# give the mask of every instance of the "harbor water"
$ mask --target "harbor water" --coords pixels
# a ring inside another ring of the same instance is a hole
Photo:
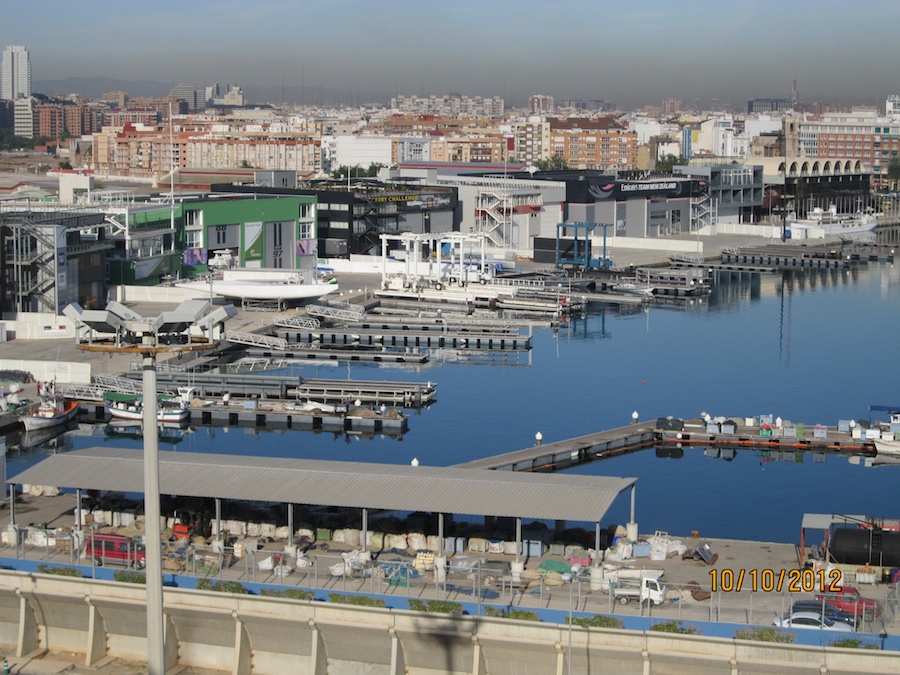
[[[479,357],[460,351],[434,352],[428,364],[399,366],[305,364],[283,371],[308,377],[437,382],[437,401],[426,410],[410,411],[409,430],[403,437],[196,427],[183,434],[162,433],[160,446],[163,451],[227,453],[354,461],[445,466],[534,445],[538,431],[546,443],[628,424],[636,411],[641,420],[663,417],[697,418],[702,414],[742,418],[767,414],[797,423],[836,426],[839,420],[869,419],[869,405],[900,405],[900,362],[895,353],[900,327],[900,266],[877,262],[848,271],[825,270],[779,274],[720,274],[710,296],[639,308],[592,306],[586,316],[572,317],[557,330],[535,329],[532,353]],[[740,448],[730,460],[704,449],[658,452],[653,448],[568,469],[577,473],[637,477],[636,517],[642,534],[659,530],[683,537],[696,530],[702,536],[796,543],[804,511],[900,518],[895,496],[900,467],[872,467],[847,456],[789,452],[773,455]],[[10,477],[50,453],[103,445],[140,448],[140,437],[105,435],[103,427],[82,426],[61,438],[25,451],[8,440],[7,473]],[[629,495],[622,494],[604,520],[604,525],[628,521]]]

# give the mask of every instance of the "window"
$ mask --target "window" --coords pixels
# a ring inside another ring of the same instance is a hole
[[[192,249],[197,248],[202,248],[203,244],[203,234],[202,230],[186,230],[186,248]]]
[[[300,222],[298,229],[298,239],[305,240],[311,239],[315,238],[315,224],[312,222]]]

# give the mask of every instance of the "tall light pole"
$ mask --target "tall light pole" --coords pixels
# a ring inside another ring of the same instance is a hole
[[[232,305],[213,309],[206,300],[187,300],[174,311],[164,312],[157,317],[145,318],[116,302],[109,303],[105,310],[83,310],[77,305],[68,305],[63,314],[91,330],[87,340],[78,339],[77,348],[86,351],[132,354],[140,354],[142,358],[142,413],[144,464],[144,490],[148,672],[152,675],[164,675],[166,669],[164,645],[165,626],[163,608],[161,526],[158,449],[156,360],[160,354],[176,354],[213,349],[216,345],[212,339],[212,327],[237,313]],[[209,326],[209,338],[190,335],[190,329],[195,326],[202,330]],[[92,339],[94,331],[116,337]]]

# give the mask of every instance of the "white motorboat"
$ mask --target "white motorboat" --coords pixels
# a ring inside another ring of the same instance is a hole
[[[317,298],[338,291],[338,285],[335,279],[328,282],[317,281],[311,282],[300,280],[274,281],[236,280],[213,279],[209,281],[197,281],[175,282],[176,287],[196,290],[201,294],[213,293],[226,298],[233,298],[251,300],[296,300]]]
[[[73,418],[77,413],[79,405],[77,401],[70,400],[55,396],[42,397],[39,404],[28,407],[19,417],[27,432],[63,425]]]
[[[652,296],[654,293],[654,287],[648,285],[644,286],[629,282],[624,282],[612,285],[611,290],[615,292],[629,294],[644,296]]]

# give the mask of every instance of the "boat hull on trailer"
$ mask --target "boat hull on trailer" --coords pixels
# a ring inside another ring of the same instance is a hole
[[[207,281],[178,282],[175,287],[197,290],[201,294],[213,293],[226,298],[234,298],[246,300],[296,300],[316,298],[338,291],[338,283],[275,282],[222,280],[214,279],[211,283]]]

